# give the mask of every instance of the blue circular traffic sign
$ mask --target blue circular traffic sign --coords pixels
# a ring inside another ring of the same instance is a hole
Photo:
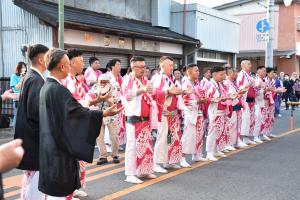
[[[261,20],[256,24],[256,30],[261,33],[264,33],[268,31],[269,29],[269,24],[267,20],[265,19]]]

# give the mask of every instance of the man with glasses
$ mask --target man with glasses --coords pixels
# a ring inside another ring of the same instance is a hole
[[[157,177],[153,174],[153,149],[150,124],[152,120],[156,120],[156,114],[154,119],[153,119],[151,114],[156,105],[151,96],[154,91],[154,88],[144,76],[144,74],[146,67],[144,58],[139,56],[134,56],[130,61],[132,72],[122,84],[122,90],[125,100],[126,130],[127,138],[125,156],[125,168],[126,182],[138,184],[143,182],[140,177],[153,179]]]

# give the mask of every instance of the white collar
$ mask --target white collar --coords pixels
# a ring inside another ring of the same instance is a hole
[[[210,81],[205,77],[203,77],[203,81]]]
[[[45,80],[45,79],[41,72],[37,69],[35,67],[31,66],[30,69],[34,70],[36,72]]]
[[[56,78],[50,75],[46,78],[50,78],[55,80],[62,85],[61,81],[60,81]]]

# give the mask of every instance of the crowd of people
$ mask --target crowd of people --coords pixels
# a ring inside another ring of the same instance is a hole
[[[99,151],[98,166],[109,162],[108,156],[112,157],[112,163],[119,163],[119,148],[125,146],[125,181],[134,184],[142,183],[144,179],[153,179],[157,177],[154,173],[168,173],[168,170],[192,166],[187,156],[192,156],[191,162],[216,161],[220,157],[226,157],[227,152],[267,141],[276,136],[272,134],[275,118],[276,99],[281,99],[283,94],[289,94],[286,77],[283,83],[278,84],[274,69],[261,66],[253,70],[250,60],[242,60],[240,72],[228,64],[211,68],[200,74],[197,64],[188,64],[183,71],[174,68],[173,58],[166,56],[160,58],[159,67],[151,70],[146,65],[144,57],[136,56],[131,58],[128,73],[121,77],[121,60],[113,59],[107,64],[105,73],[100,71],[99,59],[93,56],[89,60],[89,66],[84,72],[83,52],[79,49],[48,49],[45,45],[37,44],[29,48],[28,57],[31,63],[30,68],[22,82],[22,90],[19,99],[15,130],[15,139],[22,139],[25,152],[18,169],[24,170],[21,194],[21,200],[40,199],[64,199],[68,200],[87,195],[84,189],[86,184],[86,163],[93,161],[94,148],[97,143]],[[292,88],[297,92],[299,81],[294,80]],[[111,154],[107,150],[107,140],[110,144]],[[46,79],[43,74],[48,69],[49,74]],[[255,76],[250,75],[255,70]]]

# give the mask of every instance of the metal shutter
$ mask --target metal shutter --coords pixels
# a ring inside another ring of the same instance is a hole
[[[151,69],[155,68],[158,63],[156,63],[156,57],[143,56],[145,60],[146,66],[147,66]]]
[[[85,51],[83,54],[83,58],[85,66],[85,68],[89,67],[89,58],[95,56],[95,53],[93,52],[89,52]]]

